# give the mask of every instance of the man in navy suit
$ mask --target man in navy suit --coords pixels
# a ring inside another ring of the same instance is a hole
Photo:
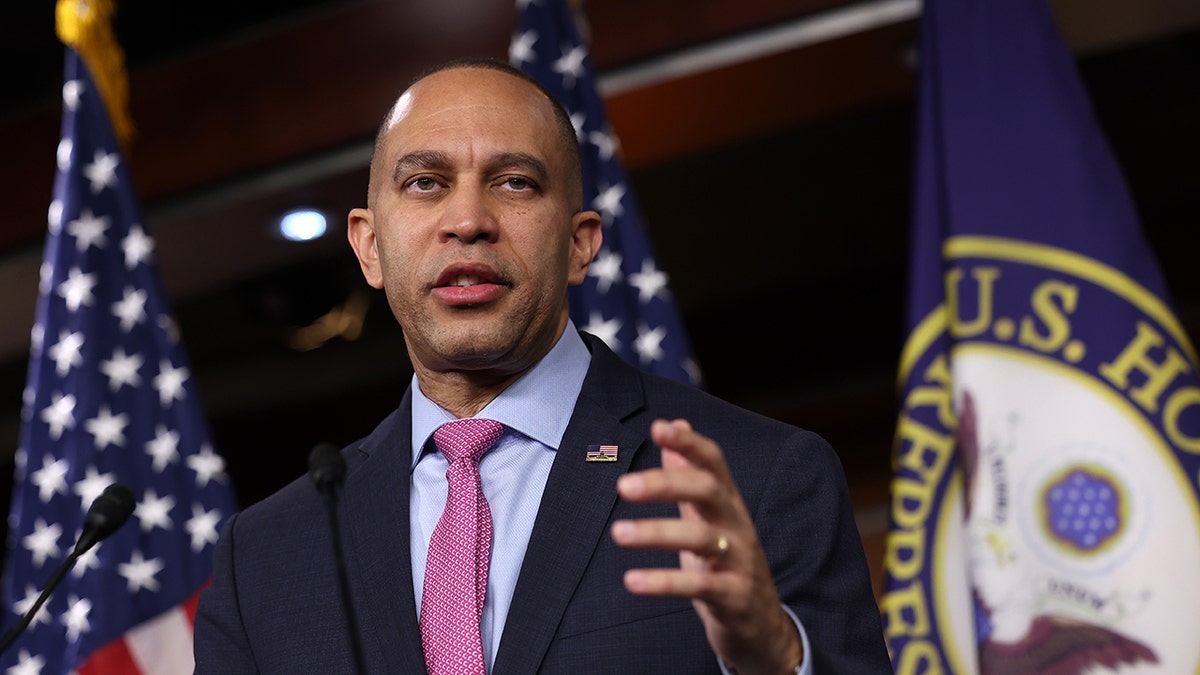
[[[404,334],[415,377],[398,408],[369,435],[341,451],[348,467],[338,512],[357,637],[344,616],[324,502],[306,477],[230,519],[217,546],[213,582],[201,597],[194,631],[197,673],[353,672],[356,642],[368,673],[426,673],[419,620],[430,539],[447,500],[447,460],[430,438],[442,423],[473,416],[502,422],[504,434],[477,464],[493,527],[482,614],[464,619],[477,631],[475,661],[447,673],[891,673],[880,621],[840,462],[818,435],[732,406],[692,387],[640,372],[569,321],[566,289],[582,281],[602,241],[601,215],[583,209],[578,149],[570,119],[533,79],[499,61],[473,60],[448,63],[417,79],[389,110],[376,139],[366,207],[350,211],[347,234],[369,285],[383,289]]]

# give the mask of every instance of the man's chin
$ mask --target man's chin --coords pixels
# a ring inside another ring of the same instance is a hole
[[[439,334],[430,345],[429,354],[431,362],[441,364],[434,370],[477,370],[493,368],[509,359],[516,346],[514,342],[494,330],[488,331],[471,330]]]

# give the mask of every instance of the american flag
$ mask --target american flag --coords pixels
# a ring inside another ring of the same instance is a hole
[[[588,445],[586,456],[586,461],[593,462],[615,462],[618,458],[618,446],[614,445]]]
[[[211,445],[210,434],[153,260],[154,243],[142,224],[135,193],[102,97],[85,62],[73,48],[66,49],[62,128],[24,399],[22,428],[16,462],[3,585],[6,628],[17,623],[74,545],[91,501],[112,483],[126,484],[136,495],[136,510],[124,527],[80,558],[16,642],[0,657],[0,670],[8,674],[59,673],[192,673],[191,635],[196,598],[210,576],[211,548],[225,519],[235,511],[235,497],[224,472],[224,462]]]
[[[570,114],[580,146],[583,167],[584,205],[603,215],[604,242],[583,284],[569,289],[570,316],[579,328],[598,336],[626,360],[650,372],[700,386],[702,377],[692,354],[686,331],[669,289],[667,273],[659,267],[636,201],[617,153],[618,145],[596,86],[587,47],[581,39],[574,12],[561,0],[517,0],[518,22],[509,47],[509,61],[535,78],[559,99]]]

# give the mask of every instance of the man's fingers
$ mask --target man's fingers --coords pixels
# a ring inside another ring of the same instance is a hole
[[[696,569],[631,569],[625,573],[623,581],[627,590],[636,595],[686,598],[713,604],[738,611],[749,597],[750,588],[746,577],[730,572],[718,572]]]
[[[673,470],[657,469],[650,469],[620,476],[617,483],[618,494],[624,499],[633,502],[711,502],[721,495],[723,487],[710,472],[694,469]]]
[[[721,449],[714,441],[693,429],[688,421],[683,419],[669,420],[659,420],[651,423],[651,440],[663,450],[663,468],[677,468],[689,464],[695,467],[709,471],[724,479],[732,480]],[[680,462],[681,458],[687,461]]]
[[[722,537],[724,537],[724,556],[731,546],[729,537],[702,521],[673,519],[640,519],[614,521],[611,531],[614,542],[619,545],[631,548],[654,548],[668,550],[688,551],[699,557],[714,559],[722,554]]]

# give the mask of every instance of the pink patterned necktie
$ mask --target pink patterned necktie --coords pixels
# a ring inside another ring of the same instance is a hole
[[[448,493],[445,509],[431,537],[426,566],[419,623],[427,668],[430,675],[482,675],[486,672],[480,630],[480,623],[486,592],[492,531],[490,508],[481,489],[478,465],[481,456],[497,442],[504,430],[504,425],[492,420],[467,418],[441,425],[433,434],[434,443],[450,463],[447,471]]]

